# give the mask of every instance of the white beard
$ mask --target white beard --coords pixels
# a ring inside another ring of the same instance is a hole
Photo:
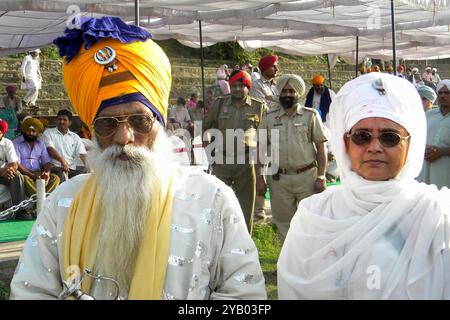
[[[95,265],[95,273],[104,276],[111,277],[119,282],[121,296],[127,296],[140,246],[144,236],[149,208],[151,204],[153,187],[168,177],[168,168],[174,169],[171,159],[170,143],[164,131],[160,127],[156,140],[151,147],[127,145],[126,146],[112,145],[102,150],[96,141],[90,156],[90,161],[96,174],[101,204],[100,214],[101,214],[100,234]],[[108,280],[100,285],[108,290],[113,288]],[[123,160],[117,157],[123,153],[131,159]],[[108,283],[108,287],[104,287]],[[114,294],[114,290],[110,291]]]

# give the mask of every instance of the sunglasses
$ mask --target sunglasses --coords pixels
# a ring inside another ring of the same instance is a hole
[[[346,136],[350,138],[353,143],[359,146],[364,146],[370,144],[373,138],[378,138],[380,144],[384,147],[388,147],[388,148],[397,146],[402,140],[408,140],[410,137],[410,135],[404,137],[399,134],[395,132],[383,132],[377,136],[373,135],[371,132],[364,130],[360,130],[353,133],[347,133]]]
[[[95,119],[92,126],[96,134],[101,137],[108,137],[114,134],[118,128],[121,123],[125,123],[135,132],[141,134],[145,134],[149,133],[152,129],[155,118],[148,114],[134,114],[130,115],[117,118],[118,117],[99,117]],[[119,120],[121,118],[124,120]]]

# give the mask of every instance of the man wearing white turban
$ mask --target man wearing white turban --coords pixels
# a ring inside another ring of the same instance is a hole
[[[282,242],[285,238],[292,218],[297,208],[299,201],[314,194],[325,190],[325,172],[327,163],[326,144],[327,139],[319,115],[314,109],[304,107],[299,102],[299,98],[305,93],[305,85],[302,78],[293,74],[287,74],[280,77],[277,83],[277,88],[280,93],[279,101],[281,106],[269,111],[259,127],[259,137],[265,136],[267,131],[267,144],[272,146],[271,150],[279,150],[279,158],[272,154],[270,171],[267,177],[270,190],[270,197],[273,220],[277,226],[278,233]],[[262,194],[265,190],[265,182],[261,170],[257,169],[257,190]],[[259,140],[260,154],[265,154],[267,150]]]
[[[450,187],[450,80],[442,80],[437,84],[438,102],[439,108],[429,110],[426,114],[427,122],[427,137],[425,153],[425,161],[421,173],[417,180],[430,184],[434,184],[439,188],[445,186]]]
[[[278,290],[280,299],[450,299],[450,260],[449,240],[450,189],[444,188],[439,191],[436,186],[423,184],[414,180],[422,166],[426,135],[426,122],[420,98],[414,86],[403,79],[387,74],[372,73],[358,77],[344,85],[333,101],[330,110],[331,140],[340,172],[341,184],[301,201],[293,219],[278,262]]]
[[[437,70],[436,68],[432,68],[431,73],[432,71],[432,81],[434,85],[437,85],[441,80],[441,79],[438,73],[437,74]]]
[[[426,85],[417,85],[416,88],[422,100],[422,102],[423,108],[425,112],[430,110],[432,107],[437,97],[436,92],[430,87]]]

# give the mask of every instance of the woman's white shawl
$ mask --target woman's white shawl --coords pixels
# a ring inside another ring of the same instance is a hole
[[[278,262],[278,290],[280,299],[450,299],[450,275],[449,240],[450,189],[444,188],[439,191],[436,187],[423,184],[414,180],[421,170],[425,146],[426,122],[419,95],[412,84],[402,78],[380,73],[370,73],[349,82],[341,90],[330,106],[331,135],[342,184],[301,201],[293,219]],[[380,117],[392,120],[403,126],[411,135],[410,144],[406,162],[397,178],[380,182],[366,180],[350,170],[350,161],[345,151],[343,137],[359,120],[370,117]]]

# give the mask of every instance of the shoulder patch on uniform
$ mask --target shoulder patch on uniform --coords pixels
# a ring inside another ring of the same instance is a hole
[[[265,102],[263,99],[259,98],[257,98],[250,96],[251,100],[257,101],[258,102],[262,104],[262,103],[266,103]]]

